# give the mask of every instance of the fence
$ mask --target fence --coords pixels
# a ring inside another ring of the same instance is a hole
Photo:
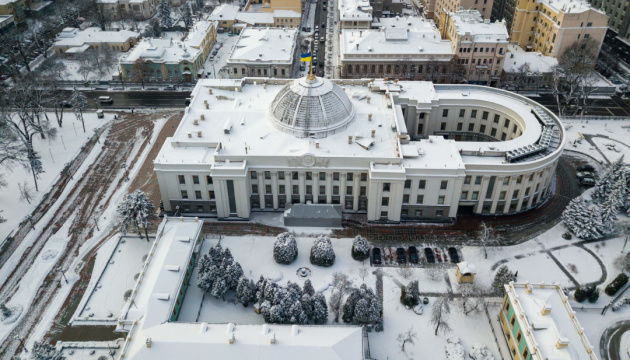
[[[503,354],[502,347],[500,343],[494,326],[492,323],[492,319],[489,313],[488,309],[488,305],[501,307],[502,303],[500,302],[492,301],[488,301],[484,303],[484,310],[488,320],[489,325],[492,331],[494,340],[500,354],[500,358],[506,360],[512,358],[510,353],[508,357]],[[502,341],[505,341],[507,344],[507,340],[503,334],[501,342]],[[498,315],[497,318],[498,321]]]

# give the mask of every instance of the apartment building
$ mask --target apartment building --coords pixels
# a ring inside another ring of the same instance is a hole
[[[497,86],[500,79],[509,41],[508,34],[505,22],[492,22],[488,19],[484,20],[479,12],[475,10],[461,10],[454,13],[447,13],[440,27],[442,37],[451,41],[461,64],[465,67],[468,83],[486,85]]]
[[[514,15],[517,0],[494,0],[492,8],[490,17],[491,21],[500,21],[505,20],[507,29],[512,29],[512,22]]]
[[[559,57],[570,46],[576,42],[586,39],[591,39],[595,41],[601,46],[607,27],[608,17],[603,11],[595,9],[583,0],[518,0],[510,34],[510,40],[528,51],[538,51],[546,56]]]
[[[438,26],[445,18],[447,13],[452,13],[461,10],[475,10],[479,12],[484,19],[490,19],[493,4],[493,0],[424,0],[427,2],[425,8],[425,15],[426,17],[434,20]],[[433,4],[429,3],[433,1]]]
[[[591,5],[596,8],[603,10],[609,17],[608,26],[616,32],[621,38],[630,39],[630,17],[628,10],[630,4],[630,0],[590,0]]]
[[[244,28],[251,27],[289,28],[298,29],[300,26],[301,14],[292,10],[277,10],[270,12],[254,11],[258,9],[250,6],[248,11],[241,11],[238,6],[228,4],[224,4],[214,9],[209,18],[212,21],[217,21],[220,31],[225,31],[235,33],[240,33]]]
[[[26,8],[26,4],[24,0],[0,0],[0,15],[13,15],[13,20],[16,24],[26,21],[26,14],[25,10]]]

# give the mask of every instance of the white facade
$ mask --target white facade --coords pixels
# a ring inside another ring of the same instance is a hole
[[[163,202],[167,211],[179,210],[182,214],[226,218],[248,218],[251,211],[281,211],[289,203],[318,203],[341,204],[346,212],[365,212],[369,221],[398,221],[443,218],[455,218],[460,211],[488,214],[503,214],[523,212],[545,201],[563,147],[564,131],[561,124],[553,114],[530,99],[497,89],[470,85],[434,85],[428,82],[394,82],[390,81],[301,79],[293,80],[244,78],[240,80],[200,80],[192,94],[191,104],[174,136],[167,139],[154,163]]]

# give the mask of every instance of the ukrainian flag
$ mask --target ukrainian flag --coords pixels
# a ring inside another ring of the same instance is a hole
[[[311,53],[309,52],[310,53],[302,54],[301,55],[301,62],[311,62],[312,58],[311,60]]]

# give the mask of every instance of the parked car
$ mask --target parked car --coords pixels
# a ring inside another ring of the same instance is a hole
[[[460,261],[460,259],[456,248],[452,247],[451,247],[447,249],[452,263],[459,263]]]
[[[584,177],[579,179],[580,184],[587,186],[594,186],[596,183],[595,179],[590,177]]]
[[[99,102],[102,103],[113,103],[113,101],[112,97],[108,96],[100,96],[99,98]]]
[[[191,102],[191,98],[186,98],[185,101],[185,105],[188,106],[189,106]]]
[[[372,260],[373,264],[381,264],[382,262],[382,258],[381,249],[379,248],[373,248],[372,251]]]
[[[397,255],[397,259],[399,264],[405,264],[407,260],[406,255],[404,248],[397,248],[396,253]]]
[[[67,108],[72,108],[72,103],[69,101],[63,100],[65,101],[61,101],[59,105],[62,107]]]
[[[167,85],[169,86],[165,86],[164,89],[165,90],[176,90],[175,86],[171,85]]]
[[[586,171],[582,171],[584,172],[577,172],[576,175],[579,179],[584,178],[593,178],[595,177],[594,173]]]
[[[595,172],[595,168],[592,166],[588,164],[585,164],[578,167],[577,166],[577,171],[582,172],[584,171],[589,172]]]
[[[435,263],[435,256],[432,249],[430,248],[424,248],[424,251],[426,259],[428,263]]]
[[[409,254],[410,262],[415,264],[419,263],[419,256],[417,248],[414,246],[410,246],[409,249]]]

